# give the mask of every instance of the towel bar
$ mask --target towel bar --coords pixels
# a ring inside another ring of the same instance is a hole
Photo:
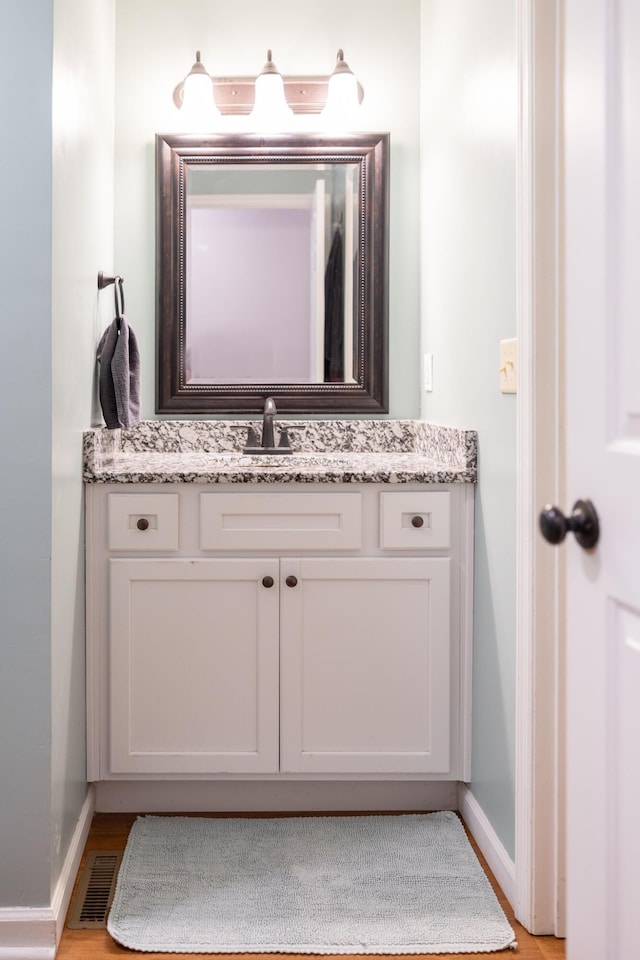
[[[99,271],[97,281],[99,291],[114,283],[114,294],[116,319],[120,319],[124,313],[125,309],[123,287],[123,278],[119,275],[106,275],[103,271]]]
[[[103,289],[112,284],[117,280],[123,282],[123,278],[118,275],[110,275],[106,274],[102,271],[99,271],[97,277],[98,277],[97,281],[98,289]]]

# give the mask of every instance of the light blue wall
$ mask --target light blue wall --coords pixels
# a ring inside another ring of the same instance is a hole
[[[0,289],[2,293],[2,348],[0,352],[0,433],[3,467],[0,473],[2,572],[0,583],[2,664],[0,683],[0,905],[43,905],[49,902],[49,861],[51,663],[50,634],[51,478],[51,209],[52,187],[51,125],[52,0],[24,0],[4,16],[0,36],[0,65],[4,93],[0,101],[0,127],[3,137],[3,171],[0,181]],[[24,69],[26,55],[30,70]]]
[[[423,394],[422,411],[425,419],[479,430],[479,477],[476,495],[472,790],[510,856],[514,857],[515,739],[515,640],[516,396],[499,393],[499,340],[515,337],[515,172],[517,84],[516,69],[516,17],[514,0],[422,0],[422,350],[434,354],[433,393]]]
[[[286,74],[328,74],[334,66],[337,48],[343,47],[347,60],[366,90],[359,128],[391,133],[390,310],[390,416],[415,418],[420,414],[417,345],[419,338],[419,134],[420,0],[366,0],[326,0],[320,5],[291,0],[235,0],[231,3],[203,3],[199,0],[117,0],[115,269],[125,277],[127,313],[139,339],[142,357],[142,401],[144,418],[154,417],[155,286],[154,133],[179,129],[180,115],[172,103],[172,90],[189,69],[199,48],[208,71],[219,76],[255,75],[262,67],[269,46],[280,70]]]

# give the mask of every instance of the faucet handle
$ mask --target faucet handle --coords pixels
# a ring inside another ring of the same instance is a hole
[[[243,453],[254,452],[259,446],[257,436],[255,429],[251,426],[249,426],[247,431],[247,435],[246,444]]]
[[[275,415],[277,412],[275,401],[272,397],[267,397],[265,401],[264,408],[264,415]]]
[[[280,433],[279,441],[278,446],[278,450],[283,451],[291,451],[291,446],[289,441],[287,429],[282,429]]]

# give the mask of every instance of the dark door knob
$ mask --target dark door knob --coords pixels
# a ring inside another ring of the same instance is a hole
[[[419,515],[414,515],[411,520],[411,523],[414,528],[421,528],[424,523],[423,517]]]
[[[593,504],[588,500],[577,500],[570,516],[566,518],[558,507],[551,505],[546,505],[540,515],[539,522],[543,537],[550,543],[555,545],[561,543],[565,538],[567,532],[573,532],[580,546],[586,549],[592,548],[597,544],[599,537],[599,520]]]
[[[286,578],[285,582],[286,582],[287,586],[291,587],[295,587],[297,585],[298,581],[296,577],[292,575],[291,575]]]
[[[137,524],[137,528],[143,532],[149,528],[149,522],[147,518],[142,517],[138,519]]]
[[[269,588],[273,587],[274,583],[275,582],[273,577],[269,576],[266,576],[262,578],[262,583],[265,588]]]

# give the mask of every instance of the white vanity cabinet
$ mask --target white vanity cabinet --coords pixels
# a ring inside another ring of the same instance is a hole
[[[258,778],[396,778],[457,780],[469,777],[473,490],[471,484],[106,484],[87,484],[88,763],[91,780]]]

